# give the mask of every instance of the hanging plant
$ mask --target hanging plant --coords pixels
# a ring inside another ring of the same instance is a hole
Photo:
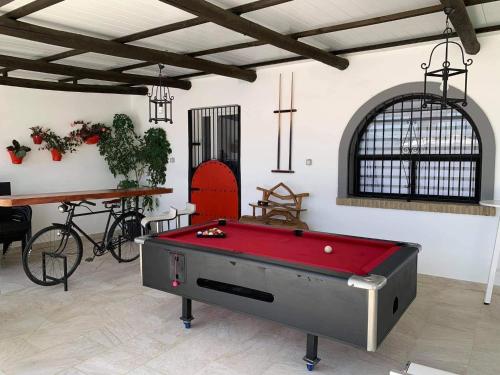
[[[171,145],[167,138],[166,131],[162,128],[149,128],[144,135],[144,146],[142,150],[142,160],[145,165],[149,183],[153,186],[157,186],[165,184],[166,180],[166,166],[169,160],[169,156],[172,152]]]
[[[32,150],[28,147],[20,144],[17,140],[13,140],[11,145],[6,148],[11,158],[12,163],[15,164],[22,164],[22,162],[27,153],[31,151]]]
[[[91,124],[93,123],[89,122],[78,120],[71,124],[72,127],[80,127],[79,129],[73,130],[69,135],[80,139],[82,143],[91,144],[97,144],[103,135],[111,132],[111,128],[101,123]]]
[[[47,130],[43,135],[43,140],[45,143],[45,145],[39,149],[44,150],[45,149],[51,151],[53,161],[60,161],[63,155],[69,152],[72,153],[76,151],[76,149],[80,144],[79,140],[75,137],[71,135],[65,137],[61,137],[56,134],[51,130]]]
[[[30,128],[31,132],[31,133],[30,137],[32,138],[34,144],[39,145],[41,144],[43,140],[43,136],[46,131],[45,129],[40,126],[35,126]]]

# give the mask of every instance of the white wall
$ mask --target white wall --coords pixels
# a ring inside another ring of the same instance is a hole
[[[418,269],[422,273],[482,282],[486,281],[496,228],[495,218],[487,217],[337,206],[335,200],[337,193],[337,170],[339,142],[343,131],[350,118],[363,103],[381,91],[403,83],[422,80],[423,74],[420,64],[428,58],[432,44],[424,44],[416,46],[347,56],[351,63],[347,70],[340,71],[322,64],[310,61],[283,66],[259,69],[257,82],[249,83],[222,77],[208,77],[194,80],[192,90],[188,92],[175,90],[174,113],[174,124],[166,126],[176,162],[169,165],[167,185],[174,187],[174,194],[161,198],[163,209],[171,205],[182,207],[188,198],[188,144],[187,113],[190,108],[234,104],[241,104],[242,138],[241,168],[242,172],[242,212],[249,213],[248,203],[260,198],[255,186],[271,186],[280,181],[287,183],[294,191],[311,193],[305,204],[309,211],[303,216],[312,229],[372,237],[418,242],[423,246]],[[500,58],[500,33],[480,36],[481,51],[474,59],[474,63],[470,69],[469,94],[480,105],[495,128],[495,134],[500,134],[500,108],[497,95],[500,76],[498,65]],[[276,159],[276,136],[277,118],[273,112],[277,107],[278,73],[283,73],[286,78],[284,92],[287,93],[291,71],[295,72],[295,105],[298,110],[294,122],[294,174],[272,174]],[[144,129],[149,126],[146,120],[146,101],[142,98],[133,98],[134,111]],[[500,182],[500,161],[496,160],[496,181]],[[305,158],[314,159],[311,167],[305,165]],[[500,198],[500,184],[496,183],[495,193]]]
[[[131,113],[131,100],[129,96],[115,95],[68,93],[36,90],[0,86],[0,181],[11,181],[13,194],[22,194],[112,188],[116,187],[116,183],[95,145],[82,145],[76,153],[64,155],[61,162],[52,162],[49,150],[38,151],[38,146],[32,144],[29,128],[36,125],[49,127],[61,136],[67,135],[72,129],[70,123],[75,120],[81,119],[90,121],[111,123],[114,113]],[[33,230],[36,231],[52,222],[63,220],[63,216],[58,213],[56,204],[33,206]],[[14,138],[33,149],[21,165],[12,165],[5,148]],[[83,226],[91,232],[102,232],[103,217],[100,215],[88,220],[82,220]]]
[[[182,207],[188,198],[188,144],[187,113],[190,108],[234,104],[242,105],[242,212],[249,213],[248,203],[260,198],[255,186],[271,186],[280,181],[287,183],[296,191],[311,192],[311,197],[305,202],[308,210],[304,217],[312,229],[364,236],[419,242],[423,245],[419,266],[419,272],[460,279],[485,282],[495,235],[495,218],[487,217],[336,206],[338,148],[342,133],[350,118],[363,103],[381,91],[397,85],[423,79],[420,65],[428,56],[432,44],[414,46],[348,56],[351,66],[343,72],[312,61],[259,69],[257,82],[249,83],[222,77],[207,77],[194,80],[191,91],[174,90],[174,124],[166,127],[176,161],[168,166],[167,185],[174,188],[174,193],[161,198],[162,210],[170,205]],[[71,122],[77,119],[110,122],[114,113],[129,113],[142,131],[148,128],[146,98],[114,95],[64,93],[17,88],[0,87],[0,144],[6,147],[13,138],[30,145],[28,128],[35,125],[49,126],[62,136],[69,131]],[[38,151],[35,145],[22,166],[12,165],[6,152],[0,159],[0,181],[11,181],[15,193],[26,193],[111,188],[117,185],[94,146],[85,145],[75,154],[65,155],[61,163],[52,162],[48,151]],[[481,50],[470,70],[470,96],[482,107],[493,126],[496,135],[500,134],[500,109],[497,96],[500,74],[497,64],[500,59],[500,33],[480,36]],[[277,117],[273,112],[277,107],[277,87],[279,73],[283,73],[286,94],[292,70],[295,74],[295,102],[294,165],[295,174],[279,175],[270,172],[275,166]],[[57,213],[56,205],[34,206],[34,230],[63,218]],[[94,220],[85,226],[92,232],[101,232],[102,221]],[[496,196],[500,198],[500,161],[496,160]],[[305,166],[305,158],[313,159],[312,167]]]

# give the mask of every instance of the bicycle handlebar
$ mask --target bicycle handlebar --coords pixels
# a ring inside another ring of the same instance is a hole
[[[96,203],[85,200],[83,200],[77,203],[69,202],[65,202],[63,203],[69,206],[78,207],[82,205],[85,205],[96,206]]]

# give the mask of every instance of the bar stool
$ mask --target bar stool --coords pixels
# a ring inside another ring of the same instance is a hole
[[[177,219],[176,223],[178,229],[179,228],[181,227],[181,216],[190,215],[194,214],[196,211],[196,205],[192,203],[188,202],[187,204],[186,202],[185,208],[180,210],[177,210]]]
[[[170,221],[177,219],[178,211],[174,207],[170,207],[169,211],[163,213],[156,216],[144,217],[141,221],[141,225],[145,228],[152,223],[156,223],[156,232],[158,233],[163,232],[163,224],[166,220],[168,230],[170,230]]]

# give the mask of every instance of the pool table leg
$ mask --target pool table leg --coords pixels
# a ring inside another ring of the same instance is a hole
[[[192,315],[192,300],[185,297],[182,297],[182,315],[180,318],[183,322],[186,329],[187,329],[191,328],[191,322],[194,318]]]
[[[318,336],[311,334],[307,333],[306,355],[302,358],[306,362],[307,370],[312,371],[317,363],[321,360],[317,357],[318,345]]]

